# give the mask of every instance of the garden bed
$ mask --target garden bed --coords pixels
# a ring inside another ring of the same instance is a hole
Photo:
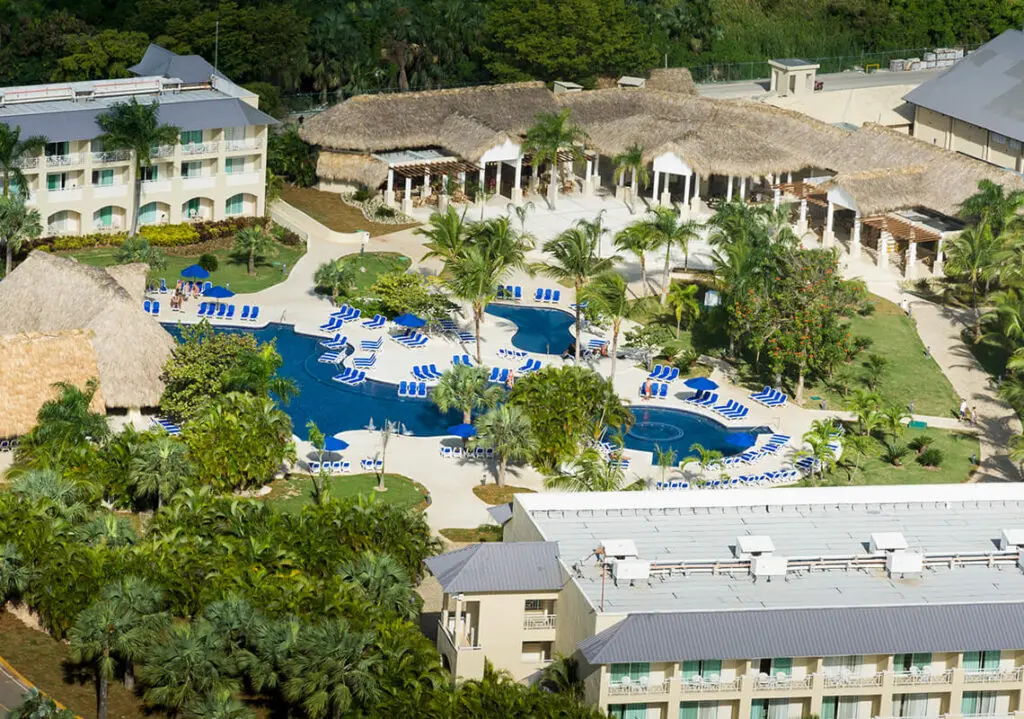
[[[444,537],[452,542],[463,543],[501,542],[503,535],[503,528],[496,525],[481,525],[476,528],[444,528],[438,531]]]
[[[536,491],[528,488],[505,485],[500,487],[495,484],[473,486],[473,493],[481,500],[490,505],[494,506],[504,504],[511,502],[514,494],[521,493],[534,493]]]
[[[281,199],[307,215],[332,231],[346,233],[361,231],[368,231],[372,237],[395,232],[417,226],[416,224],[383,224],[370,221],[365,218],[360,208],[345,203],[338,194],[325,192],[310,188],[300,188],[287,184],[281,191]]]
[[[361,495],[373,495],[376,501],[421,510],[426,507],[426,488],[402,475],[385,473],[385,492],[376,492],[377,480],[375,473],[365,474],[333,475],[325,478],[324,487],[329,490],[331,499],[343,499]],[[312,502],[313,482],[307,474],[292,474],[288,479],[275,481],[272,485],[272,492],[264,498],[282,512],[295,513]]]

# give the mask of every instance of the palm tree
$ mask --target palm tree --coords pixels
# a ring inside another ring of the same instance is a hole
[[[1014,222],[1020,210],[1024,205],[1024,191],[1017,190],[1006,193],[1004,187],[984,178],[978,182],[978,192],[966,199],[961,205],[960,216],[966,220],[977,224],[988,223],[992,228],[993,233],[997,235]]]
[[[166,258],[160,250],[152,245],[148,239],[138,236],[131,238],[126,238],[115,252],[115,259],[118,264],[139,263],[148,264],[151,270],[156,269],[164,269],[167,264]]]
[[[978,226],[966,229],[958,236],[948,241],[946,252],[945,272],[949,276],[966,283],[970,290],[972,307],[976,316],[973,329],[974,338],[979,339],[981,335],[981,313],[979,307],[979,288],[997,273],[999,252],[1002,242],[995,237],[989,224],[984,222]]]
[[[846,407],[857,415],[857,421],[861,435],[869,435],[880,424],[881,418],[878,411],[882,403],[881,396],[874,392],[859,389],[854,391]]]
[[[234,241],[233,250],[236,254],[248,257],[248,276],[255,276],[255,264],[257,256],[263,256],[274,251],[274,237],[259,227],[253,226],[241,229],[236,234]]]
[[[142,169],[152,165],[153,153],[162,145],[171,145],[177,142],[180,128],[159,123],[160,104],[155,101],[147,105],[141,105],[133,98],[128,102],[115,104],[97,116],[96,123],[103,132],[99,139],[107,150],[126,150],[132,153],[134,165],[134,189],[132,211],[133,220],[129,228],[129,236],[135,236],[138,227],[142,184]]]
[[[613,333],[610,354],[611,360],[609,377],[613,377],[615,372],[617,347],[623,321],[646,313],[648,301],[640,300],[631,303],[628,296],[628,286],[625,279],[614,270],[608,270],[598,275],[585,285],[580,294],[582,301],[588,302],[588,307],[612,322]]]
[[[478,419],[476,424],[477,432],[476,446],[493,449],[498,462],[497,485],[504,486],[507,466],[509,462],[525,461],[529,458],[533,442],[531,423],[529,417],[519,406],[503,404],[496,407]]]
[[[445,371],[430,396],[441,412],[446,413],[453,408],[463,412],[463,423],[471,424],[473,411],[479,409],[490,409],[497,405],[504,394],[500,386],[489,383],[487,367],[459,365]]]
[[[544,667],[538,682],[541,687],[556,694],[561,694],[570,697],[577,702],[583,702],[585,689],[583,681],[579,677],[579,665],[576,658],[557,655],[554,661]]]
[[[867,458],[875,442],[872,438],[866,435],[856,434],[847,434],[844,438],[843,442],[844,450],[844,459],[848,459],[853,468],[850,478],[850,482],[853,482],[862,467],[864,459]]]
[[[648,222],[638,221],[628,226],[617,233],[614,240],[615,247],[621,251],[628,252],[636,256],[640,263],[641,271],[641,296],[646,296],[648,290],[646,260],[646,253],[656,249],[659,241],[652,225]]]
[[[156,633],[166,627],[170,620],[169,615],[163,611],[164,597],[161,589],[147,580],[133,576],[126,576],[104,587],[102,596],[104,601],[111,602],[125,619],[128,629],[141,635],[143,640],[139,645],[144,649],[148,640]],[[141,657],[138,646],[127,645],[121,649],[120,657],[125,663],[124,686],[131,691],[135,684],[135,664]]]
[[[532,201],[528,201],[522,204],[516,205],[510,202],[507,206],[510,217],[514,214],[520,225],[520,234],[526,235],[525,225],[529,212],[534,211],[536,206]]]
[[[283,695],[289,701],[298,704],[310,719],[339,719],[348,713],[359,713],[358,706],[371,706],[380,693],[378,679],[379,655],[370,652],[372,637],[371,633],[353,631],[345,619],[321,620],[301,630],[285,670],[288,677],[283,686]]]
[[[223,649],[224,639],[203,619],[190,624],[174,624],[155,641],[150,642],[140,670],[140,679],[147,688],[143,696],[148,704],[168,709],[173,715],[179,713],[206,694],[224,691],[237,692],[241,685],[234,677],[237,668],[232,666]]]
[[[5,275],[9,275],[13,268],[13,259],[14,253],[20,251],[22,247],[38,238],[42,232],[40,215],[37,210],[26,207],[24,197],[19,195],[10,196],[6,194],[0,198],[0,241],[5,247],[6,254]]]
[[[69,634],[71,658],[74,663],[92,664],[97,683],[97,719],[107,719],[109,682],[114,675],[117,660],[126,656],[137,656],[144,646],[144,633],[130,621],[119,605],[109,601],[97,601],[79,614]]]
[[[439,258],[446,264],[454,262],[462,253],[468,237],[465,210],[461,215],[451,204],[444,214],[435,212],[431,214],[427,225],[416,229],[413,233],[424,237],[429,251],[424,255],[424,259],[433,258]]]
[[[699,286],[695,284],[685,285],[674,283],[670,287],[667,297],[667,304],[674,314],[676,319],[676,337],[678,340],[682,322],[685,316],[688,325],[700,316],[700,305],[696,298]]]
[[[369,605],[410,621],[418,617],[419,609],[410,578],[400,563],[388,554],[377,553],[371,550],[362,552],[359,556],[342,564],[338,572],[344,579],[358,586]]]
[[[18,600],[26,590],[32,575],[32,571],[26,563],[15,545],[10,542],[0,545],[0,603]]]
[[[32,156],[37,155],[43,150],[47,142],[47,138],[43,136],[31,136],[24,139],[20,138],[21,130],[20,126],[1,124],[0,129],[0,173],[3,183],[3,197],[9,197],[12,185],[16,187],[18,194],[27,195],[27,184],[21,168]]]
[[[613,157],[614,171],[614,178],[617,184],[626,172],[631,172],[631,185],[630,209],[632,212],[638,192],[638,184],[642,187],[646,187],[650,181],[650,175],[643,154],[643,147],[635,143],[624,152]]]
[[[608,230],[604,225],[603,218],[606,210],[602,208],[592,220],[580,219],[576,221],[575,226],[583,230],[593,243],[598,257],[602,257],[601,248],[601,243]],[[613,257],[613,261],[618,261],[618,257]]]
[[[92,501],[90,485],[65,476],[52,469],[33,469],[20,474],[11,485],[11,491],[29,503],[38,506],[48,516],[76,522],[82,521],[89,513]]]
[[[335,258],[320,265],[314,274],[314,282],[317,288],[330,292],[333,305],[337,303],[338,296],[347,292],[353,287],[356,278],[355,269],[352,263],[345,258]]]
[[[209,692],[188,704],[181,715],[182,719],[251,719],[255,718],[255,713],[244,704],[233,696],[232,692],[225,690]]]
[[[710,468],[719,464],[723,458],[722,453],[717,450],[713,450],[706,448],[700,443],[694,443],[690,446],[689,451],[696,454],[696,457],[690,456],[684,463],[691,463],[695,461],[698,465],[702,482],[705,474]]]
[[[578,126],[570,122],[570,109],[566,108],[556,113],[541,113],[536,116],[534,125],[527,130],[522,148],[523,153],[532,155],[532,164],[535,169],[546,163],[552,167],[548,190],[548,203],[552,210],[556,208],[557,195],[559,154],[569,152],[575,160],[583,160],[584,154],[580,146],[586,139],[586,133]]]
[[[223,389],[229,392],[241,392],[267,398],[272,392],[281,403],[287,405],[298,393],[298,386],[291,377],[283,377],[277,373],[283,365],[283,359],[276,349],[276,341],[260,344],[256,350],[247,350],[239,354],[233,368],[224,374]]]
[[[188,450],[184,443],[166,434],[160,434],[139,445],[132,460],[130,473],[137,492],[145,496],[155,496],[158,511],[162,506],[164,499],[171,497],[188,483],[192,475],[192,465],[188,457]]]
[[[1011,460],[1021,465],[1024,465],[1024,435],[1015,435],[1011,440],[1011,445],[1010,456]]]
[[[577,226],[566,230],[544,243],[543,250],[548,260],[534,265],[534,269],[547,276],[560,281],[572,282],[577,296],[575,311],[575,335],[577,339],[575,351],[575,359],[578,364],[580,357],[580,344],[582,317],[580,294],[585,284],[592,278],[601,273],[612,269],[619,257],[599,258],[595,252],[600,235],[595,232],[589,232],[577,223]]]
[[[881,413],[882,421],[888,431],[891,435],[893,440],[902,435],[906,428],[902,421],[910,418],[911,416],[906,407],[897,404],[893,404],[886,407]]]
[[[661,305],[666,304],[670,283],[670,265],[672,248],[679,247],[684,252],[684,270],[688,265],[688,251],[689,243],[693,240],[699,239],[702,224],[696,221],[682,221],[677,210],[665,207],[655,207],[653,211],[654,217],[651,222],[658,246],[665,248],[665,257],[664,274],[661,298]]]
[[[643,479],[627,484],[624,471],[618,462],[611,462],[601,455],[597,449],[587,447],[570,464],[560,467],[554,472],[547,475],[544,480],[544,488],[561,491],[582,492],[637,491],[644,489]]]

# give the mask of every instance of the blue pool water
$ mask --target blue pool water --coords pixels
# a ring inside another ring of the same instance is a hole
[[[446,434],[447,428],[462,421],[460,412],[441,413],[429,399],[398,398],[396,385],[371,381],[353,387],[333,382],[330,378],[340,371],[337,365],[317,362],[317,357],[325,351],[315,338],[296,333],[291,325],[271,324],[262,329],[216,328],[223,332],[252,334],[260,343],[274,341],[283,361],[280,375],[294,379],[300,393],[284,409],[291,418],[295,434],[306,437],[305,425],[311,418],[326,434],[365,428],[371,420],[378,429],[387,420],[402,422],[411,434],[422,436],[440,436]],[[626,448],[653,452],[656,444],[663,449],[674,448],[680,458],[689,454],[689,447],[696,442],[727,455],[737,453],[748,447],[727,442],[727,435],[742,431],[728,429],[712,421],[684,411],[656,407],[639,406],[631,408],[638,421],[624,438]],[[176,339],[180,335],[177,325],[164,325]]]
[[[486,309],[486,313],[511,321],[517,325],[518,329],[512,340],[512,344],[517,348],[528,352],[546,354],[562,354],[573,341],[573,336],[568,329],[574,325],[574,316],[566,312],[556,309],[528,307],[506,304],[489,304]]]

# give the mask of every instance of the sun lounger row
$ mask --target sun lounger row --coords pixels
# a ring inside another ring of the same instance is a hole
[[[380,351],[383,345],[383,337],[379,337],[375,340],[360,340],[360,348],[365,351],[375,352]]]
[[[319,473],[322,467],[323,472],[334,474],[347,473],[351,471],[351,463],[344,460],[326,461],[322,462],[311,460],[306,462],[308,470],[313,473]]]
[[[647,376],[651,379],[666,382],[671,382],[678,378],[680,373],[678,368],[665,365],[655,365],[652,372]]]
[[[331,378],[337,382],[349,385],[357,385],[365,381],[366,377],[366,372],[362,370],[356,370],[349,367],[345,367],[342,372]]]
[[[361,310],[352,308],[347,305],[343,305],[341,309],[333,313],[329,317],[328,322],[320,326],[320,331],[334,331],[339,329],[347,322],[353,321],[357,319],[361,316]]]
[[[418,348],[426,345],[428,338],[424,335],[414,332],[410,332],[409,334],[393,336],[391,337],[398,343],[410,348]]]
[[[381,470],[384,465],[383,460],[371,458],[365,458],[360,461],[360,467],[365,471]]]
[[[504,285],[498,285],[497,299],[512,300],[522,300],[522,286]]]
[[[721,415],[727,419],[741,419],[747,416],[749,412],[749,408],[731,399],[724,404],[712,406],[711,409],[715,412]]]
[[[473,342],[476,338],[472,332],[461,330],[453,320],[449,319],[445,319],[438,323],[441,329],[446,332],[455,335],[460,342]]]
[[[398,394],[399,397],[427,397],[427,385],[423,382],[412,382],[402,381],[399,383]]]
[[[708,407],[712,407],[717,403],[719,396],[718,394],[707,390],[700,390],[690,397],[683,400],[698,406]]]
[[[160,301],[156,300],[144,300],[143,306],[145,314],[160,315]]]
[[[629,469],[630,465],[630,459],[626,457],[612,457],[608,459],[609,466],[613,467],[617,467],[621,469],[625,470]]]
[[[387,320],[382,314],[375,314],[373,318],[369,320],[366,320],[361,323],[364,328],[371,329],[378,329],[383,328]]]
[[[348,341],[347,336],[343,336],[339,333],[336,333],[333,338],[321,340],[319,343],[320,346],[331,350],[341,350],[347,347]]]
[[[511,359],[522,359],[528,356],[528,353],[525,351],[513,349],[499,348],[497,353],[499,357]]]
[[[338,364],[344,359],[344,355],[340,352],[336,351],[330,351],[322,354],[318,357],[318,362],[323,363]]]
[[[197,313],[199,317],[203,317],[215,319],[233,320],[235,313],[235,306],[230,304],[220,304],[209,302],[202,302]],[[260,307],[255,305],[251,307],[248,305],[243,305],[239,319],[242,321],[255,321],[259,318]]]
[[[163,429],[172,435],[180,435],[181,431],[181,427],[166,419],[158,417],[153,417],[153,424]]]
[[[459,446],[454,447],[442,445],[440,448],[440,455],[444,458],[456,458],[479,459],[490,458],[494,456],[494,452],[493,448],[485,448],[465,449]]]
[[[189,281],[189,282],[184,283],[183,290],[186,295],[190,295],[197,291],[200,292],[204,292],[212,287],[213,283],[210,280],[202,283]],[[159,294],[167,294],[169,289],[165,278],[160,278],[159,283]]]
[[[760,392],[750,394],[751,399],[767,407],[777,407],[785,404],[787,399],[786,395],[778,390],[767,386]]]
[[[703,486],[707,489],[728,489],[744,487],[769,486],[792,484],[798,481],[800,474],[796,469],[786,468],[774,471],[770,471],[755,475],[742,475],[731,478],[710,480]]]
[[[665,383],[654,382],[650,384],[649,391],[647,394],[648,388],[647,382],[641,385],[639,391],[640,396],[645,398],[662,399],[666,399],[668,395],[669,384]]]
[[[0,439],[0,452],[12,451],[17,448],[18,444],[18,438],[12,438],[10,439]]]
[[[518,370],[519,373],[525,374],[539,370],[542,366],[541,360],[532,359],[528,359]]]
[[[434,363],[429,365],[420,365],[412,367],[412,374],[417,380],[424,381],[433,381],[439,379],[442,375]]]
[[[723,466],[728,467],[743,463],[747,464],[755,462],[764,457],[774,455],[791,440],[790,435],[778,434],[773,434],[765,445],[759,448],[751,448],[740,454],[725,458],[721,461]]]
[[[510,370],[506,368],[501,368],[493,367],[491,371],[488,381],[492,383],[506,383],[509,377]]]
[[[372,354],[352,358],[352,367],[359,369],[370,369],[374,367],[376,362],[377,354]]]
[[[474,363],[468,354],[463,354],[461,355],[453,355],[452,360],[452,365],[454,366],[463,365],[473,367]]]
[[[556,304],[560,302],[561,293],[560,290],[556,289],[555,290],[538,288],[533,299],[537,302]]]

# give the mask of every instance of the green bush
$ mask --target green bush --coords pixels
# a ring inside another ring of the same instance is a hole
[[[942,450],[936,447],[930,447],[918,455],[917,462],[923,466],[928,467],[939,467],[943,461],[944,457]]]
[[[274,224],[271,231],[275,238],[281,243],[288,246],[297,246],[304,243],[303,239],[299,235],[284,227]]]
[[[360,186],[352,193],[352,199],[357,202],[365,202],[371,199],[375,193],[365,186]]]
[[[886,444],[886,448],[881,456],[882,460],[887,463],[896,466],[901,466],[903,458],[908,454],[910,450],[906,444],[899,443],[895,443]]]
[[[80,236],[57,236],[40,240],[41,246],[47,246],[54,251],[70,251],[96,247],[111,247],[120,246],[128,237],[127,233],[96,233]]]
[[[375,217],[379,219],[394,219],[397,215],[397,211],[392,207],[385,205],[379,205],[374,212]]]
[[[934,442],[935,438],[927,435],[920,435],[912,439],[908,444],[908,446],[919,454],[923,454],[929,447]]]
[[[199,257],[198,262],[199,266],[211,273],[217,271],[219,264],[217,258],[215,255],[208,253],[204,253]]]
[[[195,227],[189,224],[177,224],[175,225],[147,225],[140,228],[139,235],[149,240],[153,246],[176,247],[196,244],[199,240],[199,234]]]

